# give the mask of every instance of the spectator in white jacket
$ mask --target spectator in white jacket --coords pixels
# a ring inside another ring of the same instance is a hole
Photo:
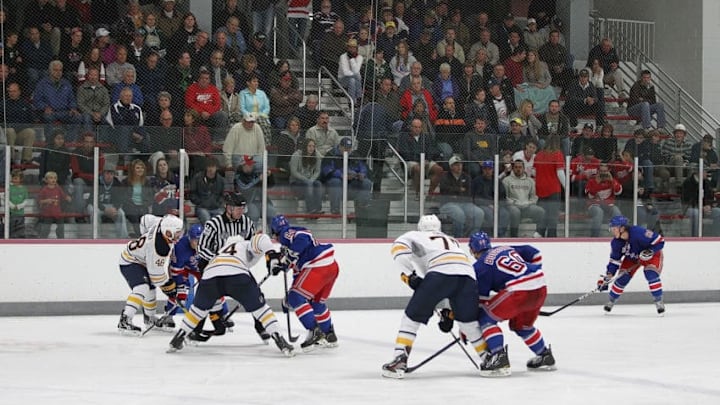
[[[515,160],[512,164],[512,170],[511,174],[503,178],[502,182],[506,192],[507,209],[510,214],[510,237],[518,237],[520,221],[522,217],[528,217],[537,225],[543,220],[545,213],[544,209],[537,205],[538,199],[536,194],[535,181],[525,174],[525,166],[523,160]],[[540,236],[536,231],[534,236]]]
[[[262,129],[257,123],[257,113],[251,112],[244,115],[242,121],[236,124],[231,127],[223,144],[223,152],[225,156],[226,165],[226,169],[234,169],[238,167],[243,159],[243,155],[248,155],[253,157],[256,162],[261,162],[263,153],[266,147],[265,140]]]
[[[361,67],[364,60],[363,56],[358,54],[358,43],[356,39],[350,39],[347,43],[347,52],[343,53],[339,58],[338,77],[339,81],[346,89],[350,96],[356,103],[361,101],[363,90],[361,71]]]

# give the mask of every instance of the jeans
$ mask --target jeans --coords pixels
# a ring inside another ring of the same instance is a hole
[[[86,186],[90,186],[91,190],[92,186],[87,184],[85,180],[79,177],[73,179],[72,182],[73,187],[72,192],[72,205],[74,213],[85,213],[86,211],[87,202],[84,198],[84,195]]]
[[[707,217],[709,216],[712,220],[712,224],[708,230],[704,232],[703,236],[720,236],[720,208],[714,207],[710,209],[710,213],[703,212],[703,217]],[[691,232],[691,236],[696,237],[699,235],[698,226],[698,221],[699,209],[696,207],[691,207],[687,209],[686,214],[690,221]]]
[[[323,184],[318,180],[301,181],[297,180],[294,180],[289,183],[295,191],[297,193],[304,199],[307,213],[319,213],[322,208],[322,198],[324,194]]]
[[[522,217],[530,217],[534,223],[539,224],[543,221],[543,217],[545,214],[545,210],[539,206],[534,204],[532,204],[524,207],[520,207],[515,205],[509,205],[507,206],[510,216],[510,237],[518,237],[520,221]]]
[[[340,79],[341,84],[346,88],[351,98],[356,101],[360,99],[363,93],[362,79],[359,74],[355,76],[345,76]]]
[[[473,233],[481,230],[483,225],[484,215],[484,211],[479,207],[473,203],[469,202],[450,202],[443,204],[440,208],[440,213],[445,216],[449,217],[452,221],[453,225],[453,237],[466,237]]]
[[[224,208],[206,209],[207,208],[196,207],[195,212],[198,218],[199,223],[203,224],[209,220],[212,216],[221,214],[224,212]]]
[[[557,237],[557,230],[560,208],[562,203],[561,201],[561,193],[556,193],[544,198],[539,198],[538,205],[545,210],[545,216],[543,222],[538,225],[538,233],[544,237]]]
[[[657,128],[661,128],[665,127],[666,123],[664,107],[662,103],[649,104],[648,102],[641,102],[628,107],[627,110],[628,115],[635,117],[640,117],[642,123],[642,127],[646,129],[652,127],[651,123],[652,115],[655,114],[656,118]]]
[[[116,235],[114,236],[120,239],[126,239],[129,237],[127,227],[127,222],[125,214],[122,208],[118,208],[117,211],[117,215],[113,218],[106,216],[103,212],[99,212],[99,218],[102,222],[103,219],[107,219],[113,222],[115,226]],[[93,218],[93,209],[92,205],[88,205],[87,209],[87,213]]]
[[[501,206],[498,209],[498,228],[497,237],[504,237],[507,231],[508,226],[510,222],[510,215],[508,210],[505,207]],[[488,206],[478,206],[484,213],[484,221],[483,230],[491,235],[493,234],[494,218],[494,212],[492,208]]]
[[[288,22],[290,27],[289,32],[289,41],[291,45],[295,48],[299,48],[301,44],[301,40],[304,41],[307,36],[308,18],[288,18]]]
[[[650,160],[646,159],[639,162],[642,169],[643,176],[643,180],[642,184],[645,189],[646,193],[650,191],[654,190],[654,163]]]
[[[350,180],[348,184],[348,199],[352,199],[356,201],[356,204],[361,204],[366,205],[370,199],[372,183],[368,178],[363,178],[362,180],[358,179]],[[326,186],[330,203],[331,213],[338,214],[341,212],[342,196],[342,180],[338,178],[332,178],[327,181]]]
[[[272,3],[266,10],[252,12],[253,27],[254,33],[260,32],[264,33],[269,38],[273,30],[273,22],[274,18],[275,8]]]
[[[596,205],[591,205],[588,209],[588,213],[591,218],[591,224],[590,237],[599,237],[601,228],[604,221],[605,213],[610,217],[618,216],[621,215],[621,211],[617,206],[613,205],[602,205],[604,206]]]

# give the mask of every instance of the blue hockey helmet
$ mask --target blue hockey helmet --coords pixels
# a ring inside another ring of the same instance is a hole
[[[629,220],[625,216],[619,215],[612,217],[609,223],[609,227],[613,227],[626,226],[629,224]]]
[[[490,238],[488,234],[484,232],[476,232],[471,235],[469,241],[469,247],[472,252],[481,252],[492,247]]]
[[[198,240],[202,234],[204,230],[204,228],[203,224],[198,223],[191,226],[188,232],[188,238],[191,240]]]
[[[271,225],[271,230],[273,235],[278,235],[283,232],[284,229],[288,228],[291,225],[284,215],[277,215],[272,218]]]

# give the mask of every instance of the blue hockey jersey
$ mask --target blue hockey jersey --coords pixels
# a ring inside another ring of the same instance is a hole
[[[611,241],[611,248],[610,259],[607,267],[607,271],[612,274],[616,272],[624,258],[638,262],[640,252],[648,249],[654,252],[661,250],[664,246],[665,241],[663,236],[653,231],[640,226],[630,226],[626,228],[629,236],[627,241],[621,238],[613,238]]]
[[[288,255],[291,262],[291,267],[295,272],[331,264],[334,260],[334,245],[319,243],[314,237],[309,229],[302,227],[292,226],[285,229],[278,237],[280,244],[288,249]]]
[[[498,292],[502,290],[518,291],[533,290],[545,286],[544,274],[541,269],[541,256],[539,250],[529,245],[519,246],[498,246],[485,251],[474,264],[480,299],[489,299],[491,291]]]
[[[175,244],[171,259],[170,268],[171,271],[180,271],[184,269],[187,269],[194,272],[198,271],[198,262],[196,254],[196,250],[192,249],[188,235],[185,235]]]

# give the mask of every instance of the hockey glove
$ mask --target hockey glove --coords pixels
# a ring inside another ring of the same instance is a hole
[[[644,249],[646,250],[641,251],[639,255],[639,259],[643,261],[647,261],[651,260],[655,253],[653,250],[649,249]]]
[[[288,269],[287,265],[275,265],[277,266],[273,266],[271,270],[272,275],[275,276],[281,273],[282,272],[286,272]]]
[[[209,262],[209,261],[203,258],[199,257],[198,258],[198,262],[197,266],[200,272],[201,274],[207,266]]]
[[[177,295],[177,287],[175,281],[171,279],[160,287],[163,292],[166,296],[170,298],[175,299]]]
[[[265,253],[266,266],[268,273],[270,273],[274,276],[280,273],[280,271],[283,271],[282,266],[282,258],[285,256],[280,252],[275,251],[271,250]]]
[[[413,271],[409,276],[405,273],[401,273],[401,280],[411,288],[411,289],[416,290],[420,285],[423,279],[416,274],[417,273]]]
[[[601,275],[600,278],[597,282],[597,287],[598,291],[607,291],[609,287],[610,281],[611,281],[613,276],[612,275],[608,273],[609,274]]]
[[[448,308],[445,308],[440,311],[440,321],[438,322],[438,326],[441,331],[445,333],[449,333],[452,329],[454,324],[454,314],[452,310]]]

